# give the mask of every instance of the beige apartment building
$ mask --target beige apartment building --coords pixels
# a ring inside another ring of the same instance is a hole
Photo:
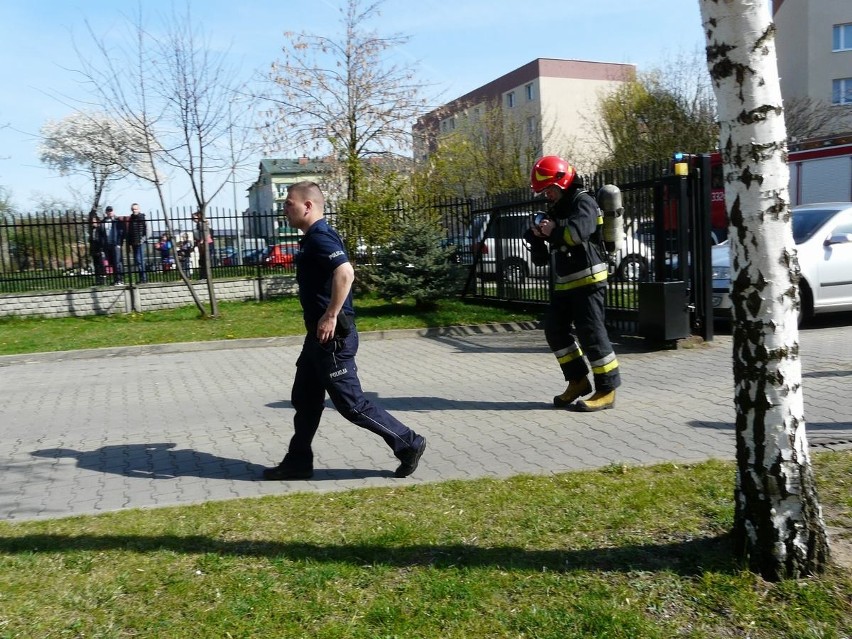
[[[525,137],[526,147],[534,150],[534,155],[554,154],[565,155],[582,170],[591,170],[599,158],[599,146],[594,137],[594,124],[598,119],[598,100],[625,82],[635,80],[636,65],[576,60],[538,58],[476,89],[419,118],[413,129],[415,161],[423,161],[434,151],[441,136],[451,134],[467,120],[475,121],[494,105],[500,104],[505,118],[512,120]]]
[[[808,97],[846,109],[852,108],[852,0],[773,0],[773,18],[777,28],[776,45],[782,95],[787,99]]]

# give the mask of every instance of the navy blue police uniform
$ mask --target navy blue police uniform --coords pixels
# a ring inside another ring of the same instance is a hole
[[[313,470],[312,442],[319,425],[327,393],[337,411],[350,422],[380,436],[403,463],[397,471],[397,476],[407,476],[425,447],[425,440],[364,395],[357,373],[355,358],[360,343],[354,320],[354,310],[351,289],[338,316],[334,338],[322,344],[317,337],[317,324],[330,304],[333,272],[339,266],[349,261],[341,239],[324,218],[312,224],[300,241],[300,250],[295,259],[300,301],[307,331],[302,350],[296,362],[296,373],[290,400],[295,410],[294,424],[295,432],[290,442],[287,454],[279,467],[282,478],[308,478]]]

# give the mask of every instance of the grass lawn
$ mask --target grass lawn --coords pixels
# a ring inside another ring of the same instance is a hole
[[[305,334],[301,311],[297,298],[281,298],[262,302],[223,302],[219,304],[220,317],[213,319],[201,319],[194,305],[177,309],[120,315],[44,319],[5,317],[0,319],[0,355],[121,346],[279,336]],[[356,300],[357,324],[359,331],[389,330],[536,320],[542,310],[522,311],[465,303],[457,299],[442,300],[435,311],[420,311],[415,308],[413,302],[395,304],[368,297]]]
[[[710,462],[694,465],[623,468],[499,480],[456,481],[399,488],[376,488],[329,494],[302,494],[14,524],[0,523],[0,637],[221,638],[225,637],[396,638],[661,638],[668,637],[833,638],[852,637],[852,573],[837,567],[817,578],[768,583],[734,563],[728,536],[732,521],[733,464]],[[852,451],[816,453],[814,463],[830,525],[850,527],[852,511]]]
[[[266,637],[336,639],[476,639],[661,638],[839,639],[852,637],[852,571],[838,565],[816,578],[767,583],[734,562],[729,537],[733,514],[733,464],[709,462],[639,468],[615,466],[595,471],[354,490],[342,493],[310,493],[32,522],[0,522],[0,639],[49,637],[209,639]],[[222,318],[201,322],[193,308],[125,316],[59,320],[0,319],[0,354],[124,345],[302,334],[301,316],[295,299],[260,303],[222,304]],[[517,313],[447,301],[431,314],[368,299],[358,301],[360,331],[538,319],[536,313]],[[848,547],[852,525],[852,451],[814,453],[814,465],[827,524],[836,532],[837,548]]]

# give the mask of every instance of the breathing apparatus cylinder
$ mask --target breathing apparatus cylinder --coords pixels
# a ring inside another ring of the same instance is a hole
[[[614,253],[621,249],[624,241],[624,222],[621,190],[616,185],[606,184],[598,192],[596,198],[599,207],[603,213],[603,229],[602,233],[605,250],[610,253]]]

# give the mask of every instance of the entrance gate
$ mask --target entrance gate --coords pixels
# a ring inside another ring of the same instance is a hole
[[[668,340],[688,335],[670,335],[665,326],[682,322],[688,332],[710,341],[713,336],[712,275],[711,266],[711,171],[709,155],[689,156],[685,162],[667,166],[657,164],[595,174],[587,182],[590,192],[595,193],[605,184],[616,184],[621,191],[624,210],[624,245],[611,257],[607,305],[607,322],[611,329],[624,333]],[[501,203],[469,201],[470,228],[460,242],[458,253],[460,262],[469,265],[462,297],[514,304],[545,305],[550,299],[550,268],[533,266],[522,238],[531,216],[547,207],[543,199],[503,198]]]

